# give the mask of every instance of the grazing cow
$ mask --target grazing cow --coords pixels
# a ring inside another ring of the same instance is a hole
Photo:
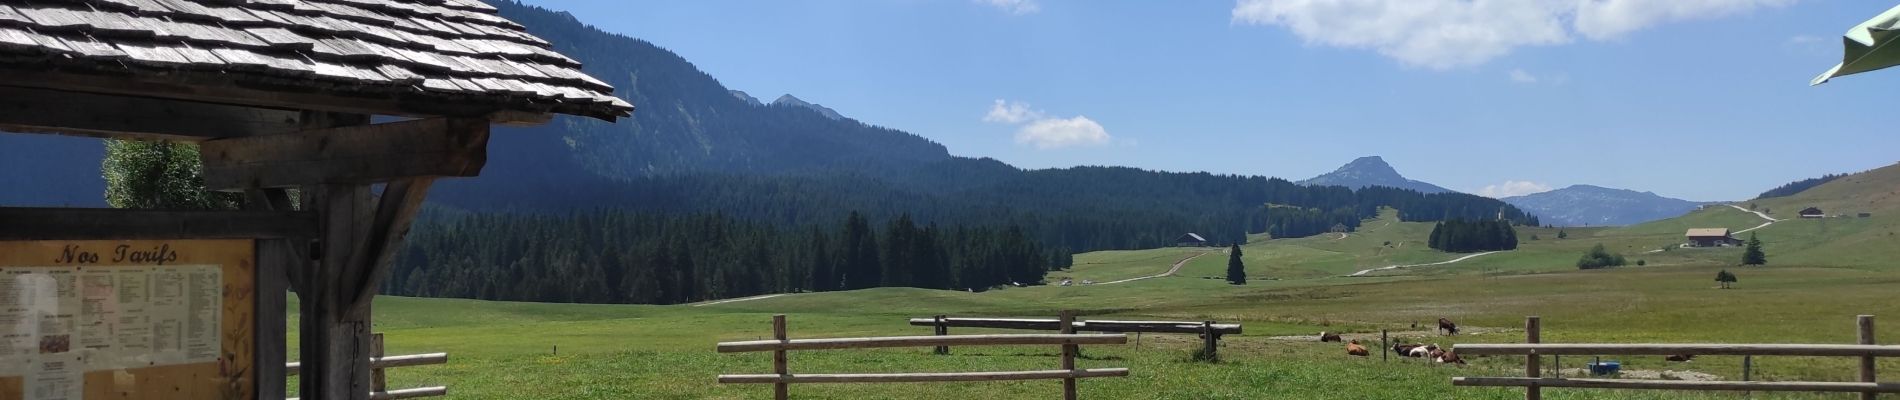
[[[1671,355],[1665,357],[1666,361],[1677,362],[1687,362],[1692,361],[1695,355],[1684,354],[1686,355]]]
[[[1348,356],[1369,357],[1369,350],[1360,344],[1356,339],[1349,342],[1346,347]]]
[[[1342,337],[1338,333],[1332,332],[1320,332],[1319,337],[1321,342],[1342,342]]]
[[[1458,328],[1456,324],[1450,320],[1445,318],[1438,319],[1439,331],[1448,332],[1449,335],[1456,335],[1458,332]]]
[[[1410,357],[1413,349],[1423,347],[1421,344],[1413,344],[1399,343],[1394,345],[1392,349],[1396,354],[1407,357]]]

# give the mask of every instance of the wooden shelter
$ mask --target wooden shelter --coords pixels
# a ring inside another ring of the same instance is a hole
[[[1209,241],[1200,235],[1190,232],[1179,236],[1176,240],[1176,246],[1181,247],[1202,247],[1210,245]]]
[[[1740,241],[1733,238],[1728,228],[1691,228],[1685,234],[1688,247],[1724,247],[1740,245]]]
[[[1825,212],[1816,207],[1808,207],[1801,210],[1798,214],[1799,218],[1825,218]]]
[[[369,398],[370,304],[390,262],[434,178],[476,176],[484,166],[490,124],[540,124],[561,113],[610,120],[629,115],[633,106],[611,95],[614,88],[579,71],[580,65],[476,0],[5,0],[0,2],[0,130],[127,139],[156,139],[195,142],[201,146],[206,184],[211,189],[246,193],[246,211],[156,211],[152,210],[0,208],[0,240],[257,238],[255,339],[253,392],[257,398],[281,398],[285,392],[286,288],[300,297],[301,391],[303,399],[360,399]]]

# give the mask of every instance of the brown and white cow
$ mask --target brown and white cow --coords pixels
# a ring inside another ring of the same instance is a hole
[[[1369,350],[1358,342],[1356,339],[1347,343],[1346,349],[1349,356],[1369,357]]]

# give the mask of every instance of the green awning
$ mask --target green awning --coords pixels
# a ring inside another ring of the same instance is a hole
[[[1892,45],[1900,39],[1900,10],[1899,5],[1877,16],[1850,29],[1844,36],[1843,42],[1845,50],[1842,62],[1812,80],[1811,84],[1816,85],[1826,82],[1831,78],[1886,68],[1900,64],[1900,48]]]

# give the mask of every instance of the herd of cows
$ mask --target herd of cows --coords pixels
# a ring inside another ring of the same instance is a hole
[[[1450,349],[1442,348],[1435,344],[1397,343],[1390,349],[1402,357],[1420,358],[1431,360],[1435,363],[1465,365],[1465,361]],[[1345,342],[1348,356],[1369,357],[1372,353],[1356,339]],[[1457,325],[1448,319],[1441,317],[1438,321],[1439,326],[1437,332],[1450,335],[1456,335],[1459,331]],[[1319,336],[1321,342],[1341,342],[1342,338],[1337,332],[1321,332]]]

